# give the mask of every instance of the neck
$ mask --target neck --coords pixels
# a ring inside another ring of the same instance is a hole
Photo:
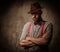
[[[35,26],[37,24],[39,24],[40,25],[43,20],[41,19],[43,18],[38,18],[38,20],[36,21],[34,21]]]

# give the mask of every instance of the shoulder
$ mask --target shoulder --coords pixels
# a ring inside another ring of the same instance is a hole
[[[44,25],[45,29],[48,28],[52,28],[53,26],[54,25],[50,22],[46,21],[45,23],[45,27]]]
[[[31,22],[27,22],[24,26],[24,27],[28,27]]]
[[[50,22],[46,21],[45,24],[45,26],[51,26],[54,25]]]

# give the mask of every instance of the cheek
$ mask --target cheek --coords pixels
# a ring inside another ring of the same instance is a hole
[[[34,15],[32,15],[32,18],[34,18]]]
[[[37,15],[32,15],[32,18],[35,18],[36,16]]]

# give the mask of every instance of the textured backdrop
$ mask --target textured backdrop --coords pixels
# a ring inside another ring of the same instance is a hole
[[[20,48],[18,44],[19,42],[20,36],[22,32],[23,26],[27,21],[33,21],[31,19],[31,15],[26,13],[28,12],[30,8],[30,4],[33,2],[35,2],[35,0],[31,1],[29,0],[25,1],[27,0],[20,0],[22,1],[16,0],[14,1],[4,1],[6,2],[2,1],[0,2],[2,2],[0,12],[1,10],[0,19],[0,28],[1,26],[0,31],[0,44],[1,42],[0,46],[1,44],[0,48],[1,46],[0,50],[4,52],[20,52]],[[43,1],[39,1],[41,5],[41,6],[45,7],[41,10],[43,11],[42,18],[47,21],[52,22],[53,26],[53,35],[52,40],[50,46],[50,52],[54,52],[52,51],[58,52],[59,44],[60,43],[59,40],[60,42],[59,37],[59,17],[57,11],[54,11],[57,9],[53,7],[55,6],[51,4],[51,2],[44,1],[43,3]]]

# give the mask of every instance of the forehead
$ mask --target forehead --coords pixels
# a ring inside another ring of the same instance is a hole
[[[31,15],[41,15],[38,13],[31,13]]]

